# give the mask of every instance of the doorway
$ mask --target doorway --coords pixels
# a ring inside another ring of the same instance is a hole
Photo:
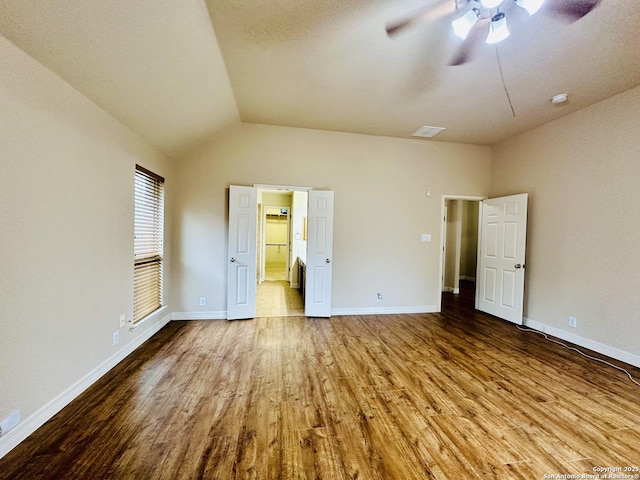
[[[486,197],[450,195],[443,195],[442,201],[441,252],[441,260],[440,264],[441,272],[441,294],[439,298],[438,310],[441,312],[443,295],[452,296],[457,301],[469,302],[473,306],[475,296],[476,286],[477,261],[479,230],[479,210],[480,202]]]
[[[264,213],[264,217],[261,222],[264,226],[264,236],[260,246],[262,263],[260,270],[263,274],[262,281],[287,281],[289,278],[289,253],[290,207],[282,207],[266,206],[261,209]]]
[[[316,317],[331,317],[334,191],[328,190],[315,190],[303,187],[276,187],[260,185],[249,186],[229,185],[228,257],[227,286],[227,320],[254,318],[257,312],[256,290],[264,270],[259,272],[259,266],[264,256],[258,257],[258,253],[261,248],[265,229],[259,220],[262,216],[258,214],[258,194],[264,197],[264,189],[271,190],[275,188],[281,193],[290,192],[293,226],[290,230],[289,275],[289,287],[303,287],[301,294],[304,300],[304,315]],[[299,209],[296,202],[298,197],[305,197]],[[299,216],[305,206],[306,216]],[[295,248],[304,243],[304,248]]]
[[[303,239],[303,218],[306,218],[307,200],[307,192],[275,190],[259,188],[258,193],[257,264],[256,315],[262,317],[293,316],[304,316],[304,303],[299,289],[298,270],[299,258],[304,258],[306,251],[306,239]]]

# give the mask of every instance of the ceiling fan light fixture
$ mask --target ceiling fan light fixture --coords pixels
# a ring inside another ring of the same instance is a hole
[[[487,44],[494,44],[499,42],[509,37],[510,33],[507,26],[505,13],[501,12],[492,17],[489,32],[486,41]]]
[[[465,15],[452,22],[452,26],[455,34],[459,37],[464,40],[468,35],[470,31],[477,22],[478,20],[479,10],[475,8],[466,13]]]
[[[504,1],[505,0],[480,0],[481,5],[485,8],[490,9],[496,8],[500,6]]]
[[[516,4],[527,11],[531,15],[535,14],[542,6],[545,0],[516,0]]]

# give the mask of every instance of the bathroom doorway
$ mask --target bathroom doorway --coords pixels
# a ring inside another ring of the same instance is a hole
[[[306,239],[304,224],[307,215],[308,191],[258,188],[257,266],[256,315],[266,317],[304,315],[304,305],[299,277],[300,262],[304,263],[306,255]]]

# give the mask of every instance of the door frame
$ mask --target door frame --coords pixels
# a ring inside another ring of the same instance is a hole
[[[440,223],[441,232],[440,237],[439,260],[439,290],[437,300],[437,312],[442,312],[442,297],[444,282],[444,270],[446,231],[446,219],[445,210],[447,200],[461,200],[482,202],[488,198],[488,196],[449,194],[441,194]],[[482,211],[480,202],[478,223],[480,227],[480,222]],[[479,236],[477,249],[480,247],[481,232],[479,229],[478,236]]]
[[[441,255],[441,266],[442,274],[440,278],[440,294],[445,293],[445,280],[446,268],[447,246],[447,241],[448,237],[447,233],[448,215],[448,208],[445,200],[445,204],[443,210],[442,219],[441,244],[442,244]]]
[[[258,205],[257,200],[258,194],[261,190],[276,191],[285,191],[289,192],[298,191],[304,191],[309,194],[308,199],[309,200],[313,191],[314,191],[313,187],[288,186],[278,185],[255,184],[251,187],[246,188],[252,188],[255,193],[256,200],[254,212],[254,217],[256,217],[256,225],[257,223],[257,219]],[[255,310],[256,296],[255,287],[259,281],[254,273],[253,278],[254,285],[253,298],[253,304]],[[331,218],[331,232],[333,232],[333,191],[330,191],[332,195],[331,198],[332,211]],[[253,239],[254,243],[262,243],[261,239],[258,239],[257,228]],[[256,267],[257,261],[257,249],[253,259],[254,267]],[[306,302],[305,303],[305,315],[309,314]],[[329,293],[329,315],[331,306]],[[228,317],[229,306],[227,304],[227,319]],[[230,283],[227,279],[227,288],[229,288]],[[332,259],[327,259],[326,263],[330,263]],[[318,193],[327,191],[317,190]],[[325,316],[322,314],[317,314],[320,316]],[[332,268],[328,269],[331,273]],[[289,217],[287,221],[291,221]],[[330,281],[328,285],[332,285]],[[227,303],[229,305],[229,299]]]

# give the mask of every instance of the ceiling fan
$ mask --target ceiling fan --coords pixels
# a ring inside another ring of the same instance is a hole
[[[525,10],[531,15],[536,14],[543,6],[546,11],[566,21],[573,23],[588,14],[600,4],[601,0],[439,0],[422,8],[397,21],[388,23],[386,27],[387,36],[392,37],[404,31],[408,28],[425,20],[437,18],[453,13],[459,13],[458,18],[452,22],[452,27],[456,35],[461,38],[462,42],[450,60],[449,65],[461,65],[470,61],[476,46],[484,39],[487,44],[499,43],[510,35],[506,22],[509,11],[515,5]]]

